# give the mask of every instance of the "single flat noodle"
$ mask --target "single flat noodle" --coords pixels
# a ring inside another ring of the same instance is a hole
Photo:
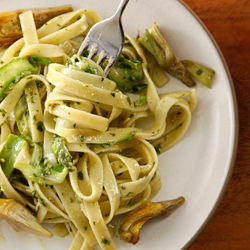
[[[23,37],[18,40],[2,52],[2,66],[0,70],[0,122],[1,126],[0,149],[0,183],[3,198],[12,199],[26,206],[34,213],[39,223],[49,223],[58,224],[57,229],[64,236],[68,233],[74,238],[69,249],[92,249],[98,243],[102,249],[116,249],[109,227],[115,216],[133,211],[146,201],[151,200],[161,187],[157,153],[162,153],[177,143],[183,136],[190,125],[192,112],[196,105],[196,90],[169,92],[159,95],[154,81],[160,86],[166,83],[167,77],[155,60],[136,40],[127,35],[123,52],[108,77],[104,76],[103,65],[96,65],[96,57],[92,60],[74,55],[91,26],[102,19],[92,10],[83,9],[56,16],[37,30],[32,11],[27,11],[19,15]],[[157,79],[157,74],[151,75],[154,69],[158,71],[160,79]],[[7,75],[10,68],[12,73]],[[149,124],[145,128],[142,124]]]

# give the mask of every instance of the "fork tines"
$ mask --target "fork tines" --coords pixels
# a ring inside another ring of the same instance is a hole
[[[78,55],[81,56],[85,53],[84,52],[88,51],[89,53],[87,57],[88,59],[92,59],[95,57],[93,56],[98,56],[98,59],[96,63],[101,66],[101,65],[106,58],[108,61],[108,63],[104,69],[105,76],[106,76],[113,65],[114,61],[114,59],[112,56],[108,58],[108,56],[105,50],[101,49],[96,43],[92,42],[91,43],[87,37],[82,44],[78,52]]]

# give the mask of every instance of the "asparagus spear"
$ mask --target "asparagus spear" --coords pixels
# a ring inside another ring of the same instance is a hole
[[[142,68],[142,63],[138,60],[133,60],[125,58],[123,55],[120,55],[117,61],[110,71],[108,77],[112,80],[117,83],[117,87],[124,92],[133,90],[133,86],[134,86],[138,85],[143,79],[144,76]]]
[[[127,141],[131,140],[136,134],[136,133],[137,132],[133,131],[120,138],[116,141],[116,143],[120,142]]]
[[[53,138],[52,145],[51,143],[51,148],[53,153],[56,157],[59,163],[62,164],[66,165],[70,170],[72,166],[73,159],[66,146],[64,142],[63,138],[57,135],[54,135]]]
[[[20,118],[22,115],[28,108],[25,96],[23,94],[22,96],[18,102],[15,108],[14,109],[14,113],[16,120],[20,119]]]
[[[42,151],[41,147],[37,144],[33,144],[33,151],[32,155],[31,164],[23,163],[15,163],[21,151],[27,143],[24,139],[12,134],[10,134],[7,139],[0,153],[1,166],[7,178],[10,178],[14,168],[20,170],[27,179],[37,182],[41,184],[52,184],[59,183],[63,182],[66,177],[68,173],[68,166],[61,164],[53,164],[44,159],[41,165],[40,163],[42,158]],[[63,157],[60,150],[60,156]]]
[[[35,66],[42,65],[48,65],[53,62],[48,58],[47,57],[35,56],[30,56],[29,59],[30,63]]]
[[[11,178],[10,177],[13,171],[16,160],[19,154],[23,148],[26,144],[26,141],[16,135],[10,134],[7,139],[0,153],[0,156],[1,166],[3,170],[3,171],[7,178]]]
[[[15,108],[14,109],[14,113],[18,130],[19,130],[21,136],[27,141],[31,143],[33,143],[32,138],[28,135],[29,131],[29,121],[28,123],[29,117],[28,108],[26,100],[24,94],[20,99]]]
[[[36,182],[40,184],[46,184],[51,185],[58,184],[62,183],[65,179],[68,173],[68,169],[65,165],[61,164],[53,164],[49,163],[45,158],[43,164],[35,167],[29,164],[25,163],[17,163],[15,166],[16,169],[20,170],[25,177],[28,180]]]
[[[98,76],[103,76],[103,71],[101,67],[91,60],[85,57],[81,57],[77,55],[74,55],[67,64],[68,67],[70,68],[79,70],[84,71],[91,74],[100,75]]]
[[[19,58],[14,58],[8,63],[0,67],[0,101],[4,98],[7,92],[12,90],[16,83],[22,78],[30,74],[35,73],[37,72],[37,68],[32,65],[28,60],[27,58],[17,57]]]
[[[43,151],[40,145],[36,143],[33,143],[33,149],[31,163],[34,166],[39,166],[40,163],[42,159],[43,155]]]
[[[123,92],[132,91],[134,87],[140,84],[144,76],[142,68],[142,63],[138,60],[133,60],[125,58],[123,55],[120,55],[116,63],[111,69],[109,73],[108,78],[116,82],[118,88]],[[85,56],[81,57],[74,55],[67,64],[68,67],[71,68],[87,72],[88,73],[103,76],[103,72],[100,66],[95,63],[98,59],[98,55],[94,57],[92,61],[85,57],[83,57],[89,55],[87,50],[84,55]],[[104,69],[107,65],[108,61],[106,59],[101,65]]]
[[[139,106],[144,104],[147,103],[147,97],[144,95],[143,95],[138,98],[140,99],[135,100],[134,103],[135,106]]]

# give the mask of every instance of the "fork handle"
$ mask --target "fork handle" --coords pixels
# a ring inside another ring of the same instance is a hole
[[[124,10],[126,6],[129,1],[130,0],[121,0],[119,5],[114,15],[113,14],[113,18],[117,18],[119,21],[121,17]]]

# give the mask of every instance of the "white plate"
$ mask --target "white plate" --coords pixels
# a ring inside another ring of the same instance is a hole
[[[237,140],[237,110],[231,78],[224,60],[216,45],[202,25],[184,5],[175,0],[131,0],[123,17],[125,31],[133,36],[137,35],[138,29],[142,32],[155,21],[156,21],[179,58],[196,60],[213,68],[216,72],[215,80],[211,91],[200,84],[197,86],[198,94],[198,107],[194,113],[191,126],[187,133],[180,143],[160,157],[160,171],[162,176],[163,186],[155,200],[166,200],[182,195],[186,198],[186,203],[167,219],[159,218],[147,223],[142,229],[140,242],[134,246],[116,240],[119,249],[152,249],[157,250],[168,249],[173,250],[180,249],[188,245],[205,224],[213,212],[220,199],[231,172],[235,156]],[[55,236],[51,239],[40,239],[24,233],[16,233],[6,224],[2,222],[2,230],[4,239],[0,240],[0,249],[38,250],[51,249],[67,249],[70,243],[70,237],[62,239]],[[74,8],[91,8],[97,10],[104,17],[109,16],[115,10],[118,0],[86,0],[82,1],[74,0],[42,0],[38,1],[28,0],[23,1],[17,0],[1,0],[1,11],[23,8],[56,6],[71,3]],[[171,89],[182,88],[182,84],[177,84],[172,83],[166,88]]]

